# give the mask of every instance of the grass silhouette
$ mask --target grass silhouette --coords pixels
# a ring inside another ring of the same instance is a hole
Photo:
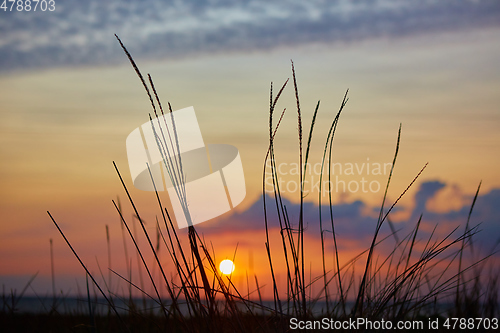
[[[439,240],[434,237],[435,228],[422,250],[416,249],[417,237],[421,227],[422,215],[415,223],[414,228],[404,235],[396,231],[389,218],[395,206],[424,170],[424,166],[394,203],[387,205],[387,193],[396,164],[401,136],[400,125],[393,161],[372,239],[366,250],[342,265],[339,250],[334,207],[330,186],[328,199],[329,217],[322,215],[322,189],[319,196],[319,235],[321,242],[322,275],[306,279],[304,244],[305,221],[311,217],[304,215],[304,183],[319,106],[319,101],[314,111],[307,140],[303,140],[303,120],[295,69],[292,61],[292,78],[296,104],[300,169],[300,211],[297,222],[291,219],[281,194],[279,178],[275,157],[275,139],[286,112],[284,108],[275,124],[275,111],[289,80],[285,81],[274,97],[271,83],[269,111],[269,145],[264,159],[263,194],[267,191],[265,180],[270,171],[273,182],[271,202],[263,195],[265,245],[272,284],[273,303],[263,302],[258,277],[254,276],[256,289],[251,291],[248,282],[246,294],[237,289],[230,276],[219,274],[215,255],[193,225],[188,227],[187,240],[182,240],[157,191],[155,195],[161,214],[156,221],[155,235],[150,235],[117,166],[113,164],[134,213],[134,221],[125,220],[120,201],[111,200],[121,221],[128,276],[123,276],[112,269],[109,241],[109,230],[106,224],[108,256],[108,274],[100,273],[105,285],[100,285],[72,246],[52,214],[47,213],[84,270],[88,280],[86,291],[88,308],[69,314],[58,311],[52,265],[53,305],[47,313],[25,314],[17,312],[18,303],[35,277],[19,295],[4,293],[0,321],[5,331],[76,332],[290,332],[290,318],[311,322],[329,318],[340,321],[361,318],[394,322],[405,320],[428,322],[428,318],[440,318],[440,330],[447,330],[443,325],[446,317],[469,318],[498,318],[498,276],[491,260],[493,253],[468,262],[466,253],[473,250],[472,238],[479,232],[478,226],[472,226],[470,219],[480,188],[475,194],[463,232],[455,229]],[[179,198],[188,216],[189,212],[182,188],[183,174],[176,133],[155,133],[166,164],[172,184],[180,185]],[[331,171],[332,149],[337,126],[348,101],[347,91],[327,133],[322,156],[320,187],[324,176],[331,187],[331,173],[323,174],[324,166]],[[165,113],[150,75],[146,80],[123,44],[117,37],[149,97],[155,118],[150,115],[151,122]],[[140,266],[146,273],[147,279],[143,281],[141,271],[139,286],[132,281],[132,269],[125,238],[132,240]],[[276,278],[276,264],[279,260],[286,268],[286,293],[281,292]],[[393,238],[396,244],[388,256],[382,257],[377,253],[377,246]],[[128,287],[128,296],[113,292],[112,279],[124,280]],[[160,259],[160,247],[166,248],[174,271],[168,271]],[[281,249],[271,248],[270,237],[273,232],[279,232]],[[280,228],[274,230],[268,226],[271,212],[276,212]],[[334,251],[332,268],[326,263],[327,249],[332,244]],[[312,297],[312,283],[322,283],[321,293]],[[380,231],[383,224],[389,224],[392,232],[382,238]],[[95,303],[104,302],[108,312],[96,311]],[[148,254],[138,244],[139,238],[147,241]],[[142,305],[133,295],[132,289],[142,293]],[[141,227],[141,236],[134,229],[136,219]],[[145,256],[153,255],[154,263],[149,265]],[[363,269],[360,274],[354,270],[359,261]],[[315,310],[320,304],[322,309],[320,316]],[[155,293],[146,292],[148,284]],[[442,304],[453,304],[444,310]],[[167,114],[173,112],[169,103]],[[270,160],[271,170],[265,170]],[[154,279],[156,271],[161,279]],[[51,239],[51,266],[53,261]],[[258,295],[254,300],[249,294]]]

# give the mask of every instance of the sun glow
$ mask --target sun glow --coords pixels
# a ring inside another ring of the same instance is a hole
[[[234,271],[235,267],[234,263],[230,260],[228,259],[224,259],[226,260],[221,261],[219,266],[219,270],[220,270],[222,274],[228,275],[232,273]]]

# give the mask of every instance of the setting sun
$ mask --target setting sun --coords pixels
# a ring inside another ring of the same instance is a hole
[[[231,260],[227,259],[224,260],[220,262],[219,268],[222,274],[228,275],[232,273],[233,272],[235,268],[234,264]]]

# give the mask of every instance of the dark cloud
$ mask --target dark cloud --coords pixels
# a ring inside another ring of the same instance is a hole
[[[427,228],[420,228],[419,237],[425,240],[429,238],[435,225],[439,226],[446,233],[459,226],[455,238],[464,231],[473,198],[468,196],[469,202],[457,209],[439,213],[426,210],[426,203],[447,185],[438,181],[429,181],[421,184],[414,198],[416,204],[408,220],[396,224],[399,239],[410,233],[415,226],[419,216],[423,214],[422,226],[427,225]],[[358,241],[364,244],[374,236],[378,214],[373,214],[361,200],[350,203],[334,204],[332,208],[335,230],[339,238]],[[496,246],[500,239],[500,189],[495,189],[478,196],[471,218],[470,227],[480,224],[479,228],[480,232],[475,236],[476,242],[482,249],[489,251]],[[264,211],[262,199],[257,201],[245,211],[222,217],[218,219],[197,225],[197,229],[203,234],[230,232],[243,232],[247,230],[264,230]],[[312,237],[319,237],[319,206],[309,202],[304,204],[303,208],[306,233]],[[267,195],[265,197],[268,215],[268,228],[273,229],[281,228],[276,211],[275,199]],[[286,209],[293,228],[297,228],[300,211],[300,205],[282,198],[282,204]],[[323,230],[332,230],[330,216],[330,208],[326,204],[321,209],[323,224]],[[381,238],[390,234],[389,227],[386,222],[381,231]]]
[[[444,183],[437,181],[432,181],[428,182],[422,183],[418,191],[415,195],[415,207],[412,216],[410,220],[415,220],[421,214],[425,214],[426,210],[426,206],[427,202],[435,196],[438,191],[445,187]]]
[[[238,231],[263,229],[265,225],[263,199],[257,201],[244,212],[231,215],[226,218],[222,218],[211,222],[200,224],[197,228],[204,232]],[[335,205],[332,208],[334,220],[339,229],[335,231],[354,236],[358,228],[372,226],[371,231],[375,228],[375,218],[365,215],[363,211],[365,204],[359,200],[354,202]],[[319,232],[319,209],[318,205],[306,201],[303,206],[304,226],[312,234]],[[268,228],[280,228],[280,224],[276,208],[276,200],[268,195],[265,195],[268,224]],[[283,197],[280,204],[285,209],[292,228],[296,228],[298,224],[298,218],[300,214],[300,205],[291,202]],[[330,208],[324,204],[321,211],[324,230],[331,230]]]
[[[469,229],[477,225],[480,232],[478,235],[479,242],[476,241],[477,246],[487,250],[491,250],[499,244],[500,240],[500,189],[494,189],[487,193],[478,195],[475,205],[472,207],[473,196],[468,196],[468,202],[458,209],[442,213],[426,213],[425,218],[428,224],[446,224],[449,229],[453,227],[459,227],[460,232],[463,232],[472,208],[471,216],[469,224]]]
[[[317,0],[267,1],[263,0],[243,1],[210,1],[206,0],[162,1],[155,0],[133,1],[68,1],[56,1],[56,10],[52,12],[4,12],[0,24],[0,71],[94,64],[114,64],[126,61],[112,34],[117,33],[137,58],[157,59],[182,57],[207,53],[265,50],[285,46],[314,42],[326,43],[349,42],[378,37],[401,37],[418,34],[481,28],[500,25],[500,2],[495,0],[469,1],[442,0],[402,1],[390,0],[368,1],[327,1]]]

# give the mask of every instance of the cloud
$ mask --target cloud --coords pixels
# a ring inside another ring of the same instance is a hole
[[[460,227],[454,237],[464,232],[473,197],[469,194],[461,207],[443,212],[426,211],[426,203],[435,197],[439,191],[450,185],[437,181],[428,181],[421,184],[414,198],[416,204],[409,219],[397,224],[399,239],[410,232],[415,226],[419,216],[423,215],[419,237],[425,240],[429,238],[435,225],[443,231],[441,235],[447,234],[456,227]],[[376,227],[377,217],[361,200],[349,203],[334,204],[332,208],[335,231],[339,238],[357,242],[367,247],[373,236]],[[470,227],[480,224],[480,232],[475,236],[475,240],[484,251],[489,251],[496,246],[500,239],[500,189],[494,189],[489,192],[478,196],[471,218]],[[197,225],[197,229],[203,234],[218,233],[240,233],[250,230],[264,230],[264,210],[262,200],[258,200],[243,212],[237,213]],[[319,237],[319,206],[306,201],[303,207],[305,231],[311,237]],[[280,225],[276,210],[275,199],[267,195],[265,197],[268,215],[268,229],[279,229]],[[281,203],[288,213],[288,217],[293,227],[297,229],[300,210],[300,205],[283,198]],[[324,204],[321,209],[323,224],[323,230],[331,231],[330,208]],[[389,227],[386,222],[381,230],[381,238],[390,234]]]
[[[446,224],[449,230],[454,227],[459,227],[460,232],[463,232],[470,212],[473,207],[470,219],[470,227],[478,226],[480,231],[476,238],[476,243],[482,248],[486,250],[490,250],[496,247],[500,241],[500,189],[494,189],[487,193],[478,195],[477,199],[474,206],[472,207],[473,198],[472,194],[468,196],[468,200],[465,200],[466,204],[459,208],[442,213],[426,213],[426,220],[428,224]]]
[[[0,24],[0,71],[86,65],[116,64],[126,61],[113,35],[118,34],[136,58],[160,59],[192,56],[208,53],[241,52],[270,49],[316,42],[329,44],[341,42],[352,42],[371,38],[384,37],[391,38],[446,31],[458,32],[469,29],[500,26],[500,3],[495,0],[469,1],[455,1],[451,0],[407,2],[392,0],[366,1],[279,0],[275,1],[257,0],[248,1],[204,0],[166,1],[153,0],[135,1],[94,1],[56,1],[56,10],[52,12],[4,12]]]
[[[415,195],[415,207],[411,216],[410,220],[415,220],[420,214],[424,214],[426,211],[426,206],[427,202],[435,196],[438,191],[445,187],[446,184],[438,181],[431,181],[422,183],[418,191]]]
[[[234,232],[232,231],[254,230],[263,229],[265,225],[263,201],[262,203],[262,199],[256,201],[246,210],[212,222],[200,224],[196,228],[210,233],[213,230]],[[338,232],[342,232],[355,234],[355,230],[361,225],[371,224],[375,227],[375,219],[370,216],[366,216],[363,212],[365,205],[362,201],[354,201],[356,202],[339,204],[332,207],[333,216],[336,223],[340,222]],[[306,201],[303,206],[304,226],[313,234],[319,232],[319,209],[318,205]],[[268,228],[280,228],[280,222],[276,209],[276,200],[269,195],[265,195],[266,207],[268,223]],[[300,214],[300,205],[291,202],[283,197],[280,204],[285,209],[292,228],[298,227],[298,218]],[[331,230],[330,210],[328,206],[323,205],[321,211],[323,224],[325,229]],[[283,216],[281,216],[282,223],[284,223]],[[349,220],[348,224],[342,222]]]

